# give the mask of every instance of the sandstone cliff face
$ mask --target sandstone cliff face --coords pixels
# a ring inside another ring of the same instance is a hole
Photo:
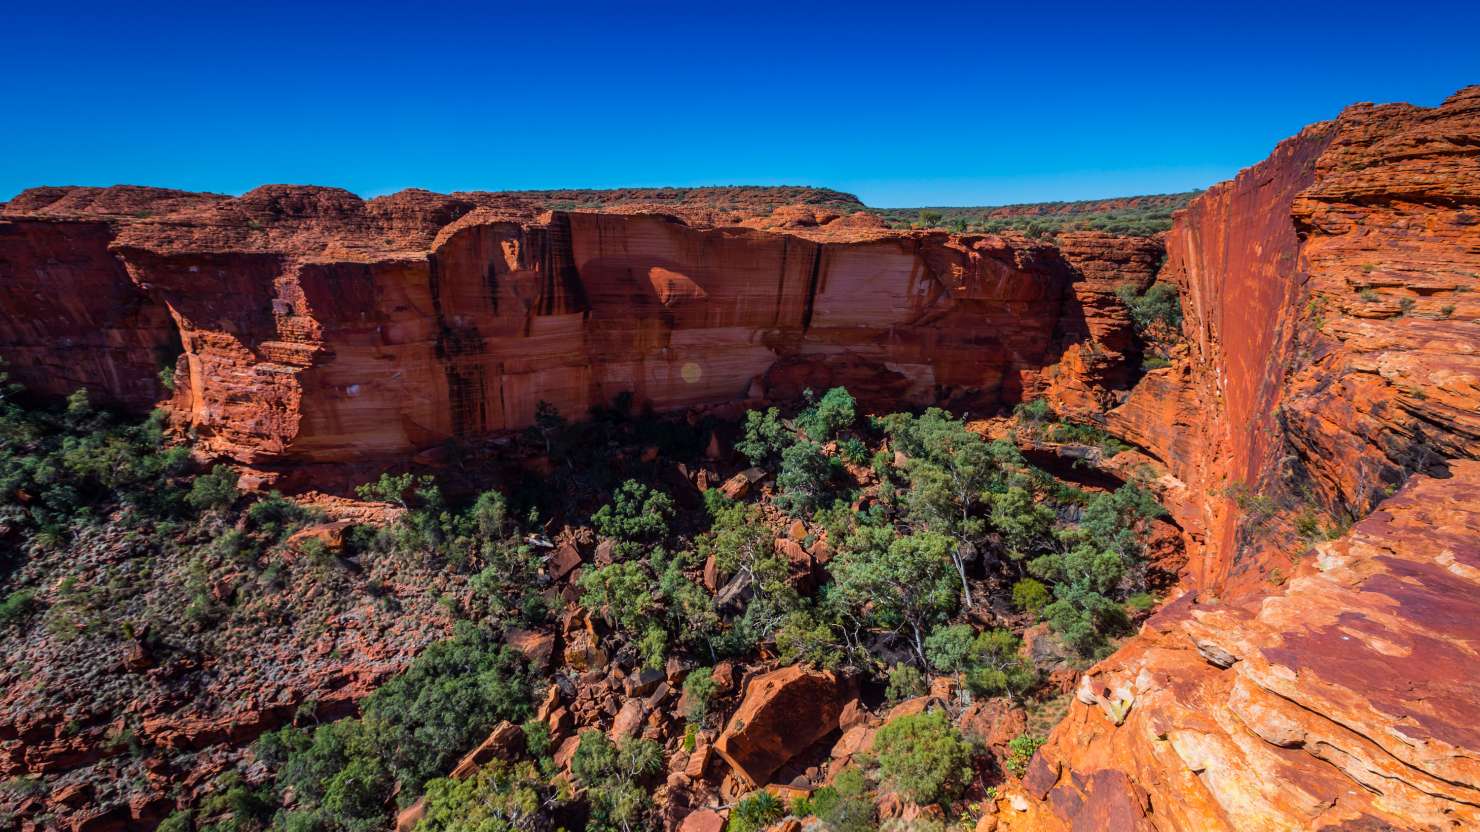
[[[180,349],[179,338],[165,309],[128,280],[125,270],[107,250],[113,234],[105,222],[0,221],[0,275],[4,276],[6,314],[0,314],[0,349],[12,378],[34,391],[51,396],[64,396],[84,385],[103,398],[131,409],[146,409],[165,394],[158,375],[160,368],[172,365]]]
[[[1171,829],[1471,828],[1480,823],[1480,739],[1467,716],[1476,702],[1480,565],[1476,409],[1480,338],[1473,292],[1480,284],[1480,88],[1468,88],[1435,109],[1361,105],[1282,144],[1269,160],[1212,189],[1181,214],[1168,238],[1168,276],[1182,287],[1190,354],[1170,368],[1152,372],[1108,418],[1109,425],[1165,463],[1176,484],[1164,493],[1201,555],[1182,596],[1147,624],[1141,634],[1083,678],[1074,707],[1035,761],[1025,782],[1037,803],[1004,818],[1004,828]],[[1300,540],[1288,520],[1298,514],[1367,517],[1332,542]]]
[[[1111,296],[1119,283],[1147,284],[1159,263],[1160,242],[1090,233],[1066,235],[1061,248],[1028,239],[891,232],[849,216],[793,217],[781,228],[698,227],[661,215],[556,212],[533,218],[490,207],[484,197],[407,192],[365,203],[340,190],[268,186],[236,199],[131,190],[129,194],[27,192],[7,208],[10,228],[47,227],[94,235],[95,268],[74,270],[101,290],[60,293],[55,282],[4,305],[4,354],[50,361],[51,331],[21,325],[39,315],[68,314],[67,325],[82,329],[115,305],[108,293],[130,297],[156,324],[167,309],[182,346],[171,407],[205,452],[264,467],[402,456],[457,438],[473,438],[530,425],[542,400],[576,417],[629,391],[640,405],[667,410],[797,395],[805,388],[845,384],[865,401],[991,408],[1011,404],[1052,382],[1097,407],[1121,384],[1129,324]],[[36,389],[55,394],[82,383],[116,400],[138,405],[156,391],[155,364],[135,361],[108,376],[85,365]],[[8,272],[44,282],[22,240]],[[158,325],[133,336],[169,340],[169,326]]]

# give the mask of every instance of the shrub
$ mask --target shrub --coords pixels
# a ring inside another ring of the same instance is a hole
[[[766,790],[753,793],[740,801],[733,807],[726,826],[726,832],[757,832],[784,818],[786,811],[780,800]]]
[[[820,443],[829,441],[836,436],[839,431],[851,426],[857,418],[856,405],[855,401],[845,388],[836,387],[827,391],[822,398],[809,406],[798,418],[797,422],[809,438]],[[810,401],[812,395],[809,389],[805,394]]]
[[[885,725],[877,735],[875,745],[880,771],[884,784],[917,804],[946,803],[960,796],[972,777],[972,754],[969,746],[942,711],[934,710],[924,713],[900,717]]]
[[[888,673],[888,682],[886,690],[886,698],[889,702],[896,703],[923,695],[928,692],[928,687],[925,679],[920,670],[911,665],[895,664],[890,669]]]
[[[1021,777],[1025,775],[1030,761],[1039,748],[1046,742],[1046,738],[1038,735],[1023,734],[1016,737],[1008,743],[1009,756],[1006,761],[1006,766],[1010,772],[1016,776]]]
[[[1013,603],[1021,610],[1037,616],[1051,600],[1051,596],[1043,583],[1032,578],[1024,578],[1014,583],[1012,590]]]
[[[849,437],[839,443],[839,453],[843,460],[850,464],[860,466],[868,464],[870,460],[870,455],[867,447],[858,437]]]
[[[791,445],[793,438],[790,432],[781,424],[779,409],[773,407],[763,411],[747,411],[742,437],[735,445],[736,449],[746,456],[754,466],[770,468],[779,460],[782,452]]]
[[[0,604],[0,628],[4,628],[21,623],[29,617],[36,607],[35,592],[29,589],[21,589],[9,593]]]
[[[1164,335],[1174,332],[1180,328],[1182,321],[1182,313],[1179,296],[1175,287],[1168,283],[1154,283],[1143,293],[1138,293],[1133,285],[1125,285],[1118,288],[1116,294],[1129,311],[1134,327],[1144,338],[1159,331]]]
[[[424,817],[415,828],[419,832],[547,832],[555,827],[544,807],[551,790],[534,765],[527,761],[509,762],[494,760],[480,767],[473,776],[460,780],[440,778],[427,783]]]
[[[277,785],[280,794],[290,790],[297,797],[292,811],[283,816],[289,828],[372,829],[385,827],[387,795],[396,790],[402,806],[416,800],[427,782],[440,775],[500,720],[522,721],[531,714],[531,683],[522,655],[501,643],[491,632],[460,621],[451,639],[434,644],[417,657],[408,670],[381,687],[363,704],[364,717],[322,725],[311,733],[289,727],[265,736],[257,743],[257,757],[278,768]]]
[[[541,559],[529,546],[512,536],[485,542],[480,549],[484,566],[469,582],[475,604],[483,615],[494,623],[504,625],[529,625],[543,620],[548,613],[546,600],[541,592]]]
[[[1038,425],[1054,421],[1057,417],[1046,398],[1039,398],[1024,402],[1021,402],[1014,407],[1014,414],[1021,422],[1033,425]]]
[[[814,815],[824,822],[828,832],[876,832],[875,806],[868,793],[868,784],[861,771],[855,767],[849,767],[838,773],[832,785],[819,788],[808,798],[800,801],[792,813],[802,817]]]
[[[200,511],[215,510],[223,510],[230,507],[239,495],[237,486],[239,474],[227,465],[215,465],[210,472],[196,477],[184,499],[187,504]]]
[[[831,462],[816,442],[804,439],[792,444],[783,451],[780,471],[776,478],[777,494],[774,502],[785,510],[794,514],[805,514],[817,507],[828,490],[832,474]]]
[[[674,511],[674,503],[670,497],[635,480],[628,480],[621,485],[613,496],[612,502],[602,507],[592,517],[593,524],[600,534],[623,541],[640,542],[655,542],[667,536]]]
[[[702,723],[709,710],[710,701],[717,689],[717,684],[713,678],[711,668],[703,667],[694,670],[686,677],[683,686],[683,694],[685,702],[685,718],[692,723]]]

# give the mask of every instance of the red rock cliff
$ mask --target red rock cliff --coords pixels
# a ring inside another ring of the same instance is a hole
[[[1480,736],[1471,717],[1480,695],[1480,487],[1480,301],[1480,87],[1471,87],[1436,108],[1358,105],[1284,143],[1267,160],[1199,198],[1179,216],[1168,238],[1168,275],[1182,286],[1190,355],[1142,381],[1108,423],[1167,463],[1173,511],[1203,544],[1184,595],[1153,618],[1138,636],[1084,676],[1071,712],[1034,761],[1024,783],[1035,802],[1002,818],[1007,829],[1452,829],[1480,827]],[[1332,518],[1321,543],[1289,519]],[[1341,517],[1366,517],[1343,534]]]
[[[268,186],[236,199],[131,189],[126,192],[46,189],[21,195],[6,210],[5,228],[90,229],[95,269],[77,269],[78,292],[37,270],[23,278],[52,283],[4,305],[6,355],[51,357],[52,331],[22,325],[40,313],[82,330],[113,304],[90,305],[110,292],[134,298],[155,320],[167,309],[182,342],[172,406],[206,451],[258,466],[403,455],[456,438],[529,426],[542,399],[575,416],[626,391],[658,410],[714,405],[760,396],[796,396],[803,388],[846,384],[866,401],[936,403],[981,408],[1013,403],[1053,379],[1095,402],[1124,381],[1127,320],[1108,299],[1117,283],[1148,283],[1160,257],[1160,242],[1088,233],[1064,236],[1062,247],[1016,238],[889,232],[859,218],[792,210],[781,228],[702,227],[661,215],[554,212],[536,218],[508,211],[485,196],[406,192],[366,203],[341,190]],[[149,398],[157,367],[130,354],[133,372],[100,373],[85,366],[65,377],[23,377],[42,392],[63,393],[81,383],[128,404]],[[1078,345],[1092,345],[1093,360],[1054,366]],[[35,255],[22,245],[11,263],[23,270]]]

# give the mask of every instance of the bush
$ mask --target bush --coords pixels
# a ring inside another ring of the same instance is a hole
[[[190,490],[184,498],[185,502],[199,511],[216,510],[223,510],[230,507],[238,497],[238,473],[231,467],[224,465],[215,465],[209,473],[197,476],[192,483]]]
[[[809,406],[798,418],[798,424],[810,439],[816,442],[824,443],[834,438],[840,430],[850,427],[857,418],[856,405],[855,401],[845,388],[836,387],[827,391],[822,398]],[[809,389],[805,394],[810,401],[812,394]]]
[[[36,608],[35,591],[28,589],[22,589],[9,593],[0,604],[0,628],[4,628],[19,624],[26,620]]]
[[[517,626],[532,625],[545,619],[548,613],[546,600],[541,592],[542,579],[542,560],[529,546],[512,536],[485,542],[480,549],[484,567],[469,582],[475,604],[484,617],[496,624]]]
[[[1036,735],[1023,734],[1016,737],[1008,743],[1009,755],[1006,761],[1006,766],[1010,772],[1016,776],[1021,777],[1025,775],[1029,764],[1033,756],[1042,745],[1046,742],[1046,738]]]
[[[874,832],[877,828],[875,821],[876,808],[868,793],[868,784],[861,771],[855,767],[849,767],[838,773],[832,785],[819,788],[808,798],[799,801],[792,813],[801,817],[814,815],[824,822],[828,832]]]
[[[1046,398],[1038,398],[1025,402],[1021,402],[1014,407],[1014,414],[1021,422],[1033,425],[1038,425],[1054,421],[1057,417]]]
[[[766,790],[753,793],[740,801],[733,807],[726,826],[726,832],[758,832],[785,817],[786,811],[780,800]]]
[[[911,665],[895,664],[890,669],[888,673],[888,682],[886,690],[886,699],[891,703],[898,703],[916,697],[921,696],[928,692],[928,687],[925,679],[920,670]]]
[[[1173,285],[1158,282],[1153,284],[1143,293],[1138,293],[1133,285],[1125,285],[1118,288],[1116,294],[1129,311],[1134,326],[1139,334],[1145,337],[1156,335],[1165,336],[1173,334],[1181,327],[1182,313],[1178,292]]]
[[[294,793],[293,809],[280,815],[287,828],[365,830],[385,828],[387,795],[396,792],[401,806],[416,800],[426,783],[442,774],[500,720],[521,721],[531,714],[531,681],[520,653],[502,644],[491,632],[460,621],[451,639],[430,646],[402,673],[376,691],[364,704],[362,718],[343,720],[318,727],[311,733],[288,727],[264,736],[257,744],[257,757],[276,769],[278,794]]]
[[[498,759],[482,765],[473,776],[460,780],[441,778],[428,782],[426,791],[425,816],[415,828],[418,832],[547,832],[555,827],[544,807],[552,790],[532,763],[525,761],[510,763]]]
[[[708,712],[711,700],[717,689],[717,684],[713,678],[711,668],[703,667],[694,670],[686,677],[682,687],[685,703],[684,717],[691,723],[702,723]]]
[[[674,503],[670,497],[635,480],[628,480],[622,484],[614,495],[611,503],[602,507],[592,517],[593,524],[601,535],[629,542],[656,542],[667,536],[670,522],[674,514]]]
[[[876,736],[875,746],[881,775],[885,785],[917,804],[947,803],[960,796],[972,777],[972,754],[969,746],[942,711],[934,710],[924,713],[900,717],[885,725]]]
[[[818,506],[829,489],[832,473],[832,463],[816,442],[804,439],[792,444],[783,451],[780,471],[776,478],[777,494],[774,502],[786,511],[795,514],[807,514]]]
[[[1013,584],[1012,591],[1013,604],[1021,610],[1037,616],[1051,600],[1051,596],[1043,583],[1032,578],[1024,578]]]
[[[778,462],[783,451],[792,444],[794,438],[781,422],[779,409],[773,407],[763,411],[747,411],[742,437],[735,445],[736,449],[746,456],[756,467],[771,468]]]

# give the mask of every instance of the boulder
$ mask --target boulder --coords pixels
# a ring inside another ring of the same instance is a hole
[[[556,636],[552,633],[527,630],[513,630],[506,633],[505,642],[526,656],[532,668],[540,672],[546,672],[551,668],[556,646]]]
[[[701,809],[686,816],[679,827],[679,832],[724,832],[726,822],[724,816],[711,809]]]
[[[459,761],[450,774],[453,779],[463,779],[470,776],[482,766],[495,759],[510,760],[523,751],[525,739],[522,729],[507,721],[501,721],[482,742]]]
[[[610,738],[615,742],[625,738],[636,736],[641,730],[644,719],[647,715],[645,705],[641,699],[628,699],[622,705],[613,720],[609,733]]]
[[[755,786],[766,784],[774,772],[817,741],[837,728],[839,716],[850,697],[846,686],[834,673],[813,671],[794,665],[755,677],[747,686],[744,698],[715,744],[715,752],[729,764],[737,776]]]

